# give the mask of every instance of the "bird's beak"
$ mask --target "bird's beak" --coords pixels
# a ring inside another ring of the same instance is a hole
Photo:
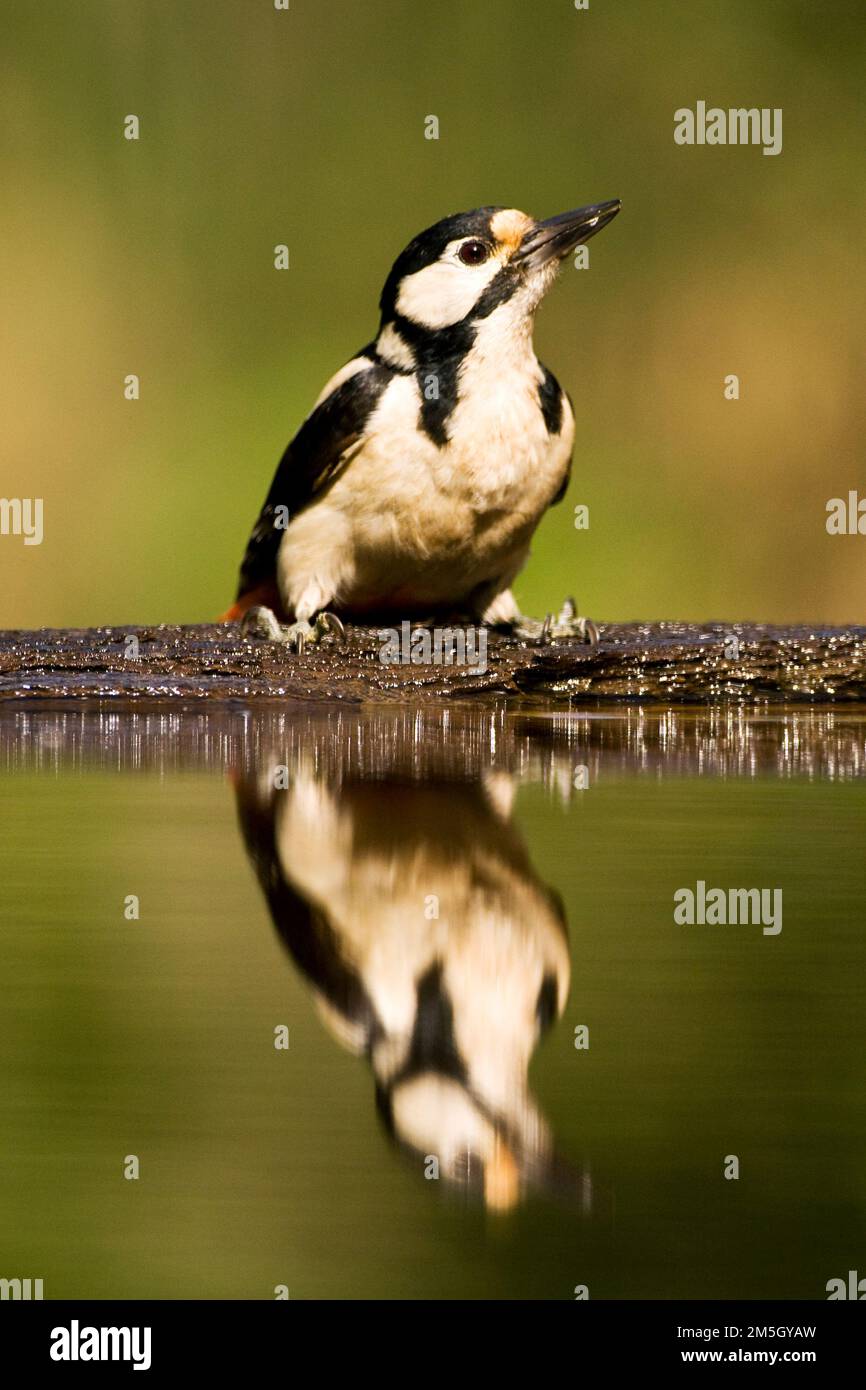
[[[555,259],[561,260],[575,248],[587,241],[609,223],[617,214],[622,206],[619,198],[568,212],[535,223],[524,236],[511,262],[530,270],[538,269]]]
[[[485,1166],[484,1179],[484,1198],[487,1208],[503,1211],[512,1209],[518,1201],[520,1177],[518,1164],[512,1151],[501,1138],[497,1137],[493,1154]]]

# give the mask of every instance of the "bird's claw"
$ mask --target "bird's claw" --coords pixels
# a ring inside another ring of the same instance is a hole
[[[325,632],[336,636],[341,643],[345,643],[346,639],[346,632],[345,627],[341,620],[336,614],[326,610],[319,614],[316,620],[316,627],[320,624],[324,625]]]
[[[548,613],[543,621],[527,618],[520,618],[511,629],[516,635],[539,645],[545,645],[560,638],[577,638],[591,646],[597,646],[599,639],[598,629],[591,619],[577,615],[577,606],[573,598],[567,598],[564,602],[559,614]]]
[[[283,629],[272,609],[265,606],[257,605],[249,608],[243,615],[241,622],[241,635],[248,640],[258,639],[276,641],[280,641]]]
[[[243,636],[248,639],[264,639],[287,646],[301,656],[308,645],[316,645],[327,636],[336,636],[341,643],[346,641],[345,627],[337,615],[328,611],[321,611],[312,622],[298,621],[288,625],[281,624],[272,610],[264,606],[256,606],[249,609],[242,619],[241,628]]]

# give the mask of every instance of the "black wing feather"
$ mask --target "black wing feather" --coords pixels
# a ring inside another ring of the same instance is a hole
[[[286,524],[275,525],[278,507],[285,507],[289,521],[298,515],[337,478],[364,437],[369,418],[395,373],[384,363],[374,360],[366,349],[360,356],[369,356],[371,364],[343,382],[308,416],[283,454],[264,504],[251,534],[240,570],[237,598],[273,578],[279,548]]]
[[[274,925],[285,948],[314,987],[352,1025],[361,1025],[370,1040],[380,1030],[374,1007],[359,975],[341,950],[339,935],[324,909],[305,896],[289,879],[282,868],[276,844],[276,798],[273,792],[262,796],[255,778],[243,778],[237,787],[238,814],[245,846],[268,904]]]

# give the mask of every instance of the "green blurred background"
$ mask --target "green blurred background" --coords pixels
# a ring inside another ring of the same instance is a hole
[[[0,249],[6,274],[2,360],[3,496],[44,497],[46,538],[40,547],[0,537],[0,624],[12,626],[208,620],[232,598],[239,557],[280,453],[330,373],[375,333],[378,290],[394,257],[413,233],[451,211],[494,202],[545,214],[619,195],[623,214],[592,246],[589,271],[568,269],[539,316],[537,348],[575,398],[579,435],[568,501],[545,520],[517,594],[530,611],[543,611],[569,590],[596,619],[647,617],[863,620],[865,539],[825,534],[826,501],[864,484],[862,242],[864,201],[863,80],[866,25],[852,0],[670,0],[662,6],[599,0],[577,13],[571,0],[442,0],[426,6],[402,0],[293,0],[287,13],[265,0],[47,1],[8,9],[3,21]],[[682,148],[673,143],[673,111],[697,103],[784,108],[784,152],[770,159],[758,147]],[[574,504],[590,505],[590,531],[573,530]],[[723,399],[725,374],[741,377],[741,400]],[[126,374],[141,376],[141,400],[124,400]],[[275,244],[290,246],[291,270],[274,270]],[[142,121],[138,143],[122,138],[127,113]],[[424,140],[426,115],[440,117],[440,141]]]
[[[589,1221],[568,1203],[535,1193],[504,1217],[422,1178],[422,1163],[394,1150],[376,1116],[370,1067],[338,1046],[317,1015],[309,989],[282,950],[241,844],[232,791],[220,773],[34,772],[0,778],[0,878],[9,925],[0,938],[4,987],[0,999],[0,1275],[44,1278],[46,1298],[272,1298],[275,1284],[288,1283],[292,1298],[571,1298],[575,1283],[588,1282],[591,1298],[824,1298],[827,1280],[863,1268],[866,1125],[863,1085],[863,781],[642,774],[632,759],[619,776],[610,768],[564,812],[537,782],[520,785],[515,815],[535,872],[564,898],[573,977],[566,1009],[533,1056],[529,1081],[565,1159],[593,1174],[598,1209]],[[672,919],[673,891],[701,876],[709,883],[784,885],[784,927],[773,939],[754,926],[679,928]],[[141,1158],[141,1181],[123,1181],[123,1159],[132,1152]],[[130,891],[141,897],[141,921],[124,921],[123,901]],[[290,1049],[275,1053],[272,1030],[282,1022],[290,1027]],[[724,1181],[723,1158],[739,1155],[741,1180]],[[589,1051],[573,1048],[578,1023],[590,1027]],[[395,824],[383,792],[378,834]]]

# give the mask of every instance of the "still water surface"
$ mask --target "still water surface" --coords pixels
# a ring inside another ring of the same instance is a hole
[[[824,1298],[827,1280],[863,1266],[866,1133],[863,1078],[866,863],[866,713],[811,710],[758,715],[656,711],[309,709],[280,706],[189,711],[5,709],[0,715],[0,973],[0,1276],[43,1278],[46,1298],[269,1298],[284,1284],[292,1297],[567,1298],[582,1284],[593,1298]],[[702,881],[709,887],[782,889],[782,931],[766,935],[760,923],[679,926],[673,895]],[[128,1155],[139,1158],[138,1180],[123,1178]]]

